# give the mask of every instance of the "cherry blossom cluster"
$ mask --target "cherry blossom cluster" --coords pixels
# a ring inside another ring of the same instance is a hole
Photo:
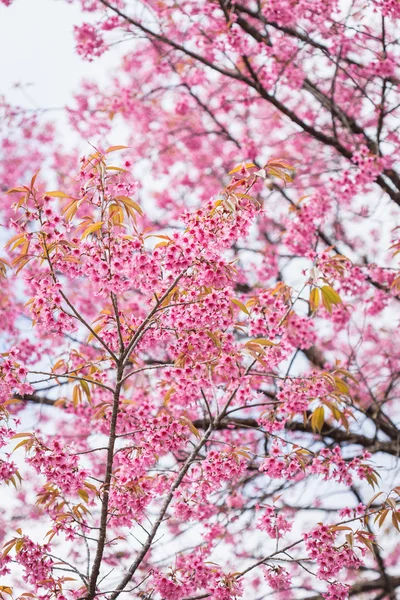
[[[339,583],[334,583],[329,585],[326,592],[321,595],[327,600],[347,600],[349,597],[349,586],[345,584]]]
[[[276,507],[268,505],[262,508],[264,511],[262,516],[258,522],[258,528],[266,532],[270,537],[274,539],[282,537],[286,532],[291,531],[292,527],[292,523],[287,520],[284,515],[277,513]]]
[[[17,472],[17,467],[15,463],[11,461],[12,462],[7,462],[5,461],[0,458],[0,480],[5,481],[6,483],[10,481],[10,480]]]
[[[62,492],[66,494],[75,494],[84,487],[85,479],[88,473],[79,467],[78,460],[78,456],[68,451],[68,450],[60,440],[54,439],[46,441],[46,443],[35,437],[29,441],[29,450],[32,455],[27,458],[27,462],[32,465],[36,472],[44,475],[47,481],[57,485]]]
[[[291,587],[291,577],[289,573],[285,568],[279,566],[275,566],[264,570],[264,577],[269,586],[273,590],[283,590],[287,589]]]
[[[89,23],[85,23],[80,26],[75,26],[74,31],[76,42],[76,47],[77,53],[87,60],[90,61],[102,55],[107,49],[104,39],[99,33],[96,27]]]
[[[281,444],[276,439],[272,444],[269,457],[265,458],[259,468],[260,471],[266,473],[268,477],[280,479],[302,479],[305,474],[321,475],[324,480],[333,480],[351,487],[355,477],[360,480],[367,479],[375,472],[372,466],[362,460],[369,460],[371,455],[365,451],[362,457],[356,457],[349,460],[345,460],[342,455],[340,448],[337,446],[332,449],[324,448],[315,454],[308,451],[296,450],[290,453],[285,453]]]
[[[28,394],[32,392],[32,386],[26,382],[26,377],[28,373],[28,368],[18,360],[19,356],[19,349],[13,346],[10,350],[2,355],[0,361],[0,398],[3,402],[8,400],[12,393]]]
[[[53,591],[56,586],[52,576],[52,569],[55,562],[48,555],[49,545],[40,545],[32,541],[30,537],[26,535],[21,535],[21,529],[16,530],[21,536],[17,538],[13,538],[6,546],[7,553],[2,560],[3,564],[2,566],[3,572],[7,572],[7,567],[3,567],[8,563],[8,553],[11,549],[15,548],[15,561],[23,567],[23,580],[27,583],[33,585],[35,592],[45,589]],[[45,594],[44,598],[50,598],[53,594]],[[58,593],[57,598],[63,598]]]
[[[312,560],[315,560],[318,566],[317,577],[328,581],[337,576],[340,571],[345,567],[352,568],[359,568],[363,563],[361,558],[357,556],[353,548],[350,547],[347,542],[339,546],[335,546],[335,542],[339,532],[328,526],[321,524],[310,532],[304,535],[305,544],[308,555]],[[361,555],[366,554],[366,548],[360,548]]]

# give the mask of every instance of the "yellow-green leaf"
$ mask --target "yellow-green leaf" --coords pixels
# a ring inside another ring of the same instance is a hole
[[[323,297],[328,298],[329,302],[336,305],[336,304],[340,304],[342,301],[339,295],[332,287],[327,285],[322,287],[321,290]]]
[[[247,308],[242,302],[237,299],[231,299],[231,302],[239,307],[245,314],[250,315],[250,314]]]
[[[313,430],[319,433],[320,433],[323,427],[325,419],[325,416],[324,407],[320,406],[321,407],[316,408],[313,413],[311,417],[311,426]]]
[[[349,389],[348,385],[341,379],[336,377],[334,378],[337,390],[341,393],[348,395],[349,393]]]

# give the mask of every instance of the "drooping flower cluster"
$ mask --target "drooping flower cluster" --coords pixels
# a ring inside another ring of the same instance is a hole
[[[277,509],[273,506],[268,505],[263,508],[263,514],[258,522],[258,528],[266,532],[270,537],[274,539],[282,537],[286,532],[291,531],[292,527],[292,523],[287,520],[283,514],[277,514]]]
[[[344,567],[352,568],[356,569],[363,565],[362,559],[358,557],[353,549],[346,543],[339,546],[335,546],[335,542],[339,532],[334,527],[330,528],[329,526],[321,524],[310,532],[304,535],[305,545],[308,555],[311,559],[315,560],[318,566],[317,576],[322,579],[329,581],[330,579],[335,578]],[[365,554],[366,549],[364,548],[360,551]]]
[[[79,467],[77,455],[70,452],[60,440],[56,439],[50,440],[45,443],[36,437],[32,437],[27,440],[26,445],[32,455],[27,458],[27,462],[32,465],[36,472],[44,475],[47,481],[52,483],[59,487],[60,490],[66,494],[76,494],[79,490],[83,488],[87,472],[83,469]]]

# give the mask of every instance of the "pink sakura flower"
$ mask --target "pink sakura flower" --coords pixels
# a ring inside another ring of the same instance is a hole
[[[212,600],[232,600],[241,597],[243,592],[243,587],[242,582],[238,580],[231,576],[224,576],[222,579],[216,582],[215,587],[213,586]]]
[[[349,592],[350,588],[348,585],[339,583],[333,583],[328,586],[327,592],[323,593],[322,596],[327,600],[347,600],[349,597]]]
[[[362,565],[362,561],[356,556],[353,550],[346,544],[336,548],[335,542],[338,532],[325,525],[320,525],[304,535],[306,549],[310,558],[316,561],[318,565],[317,576],[321,579],[328,580],[337,575],[342,568],[358,568]]]
[[[88,23],[85,23],[80,26],[74,26],[74,33],[77,44],[76,48],[79,55],[91,62],[96,57],[101,56],[107,49],[107,47],[104,40],[94,26]]]
[[[291,584],[291,577],[287,570],[282,567],[278,566],[274,566],[264,571],[264,577],[270,587],[274,590],[281,590],[290,588]]]
[[[46,588],[53,588],[52,572],[53,560],[47,556],[48,546],[41,546],[35,543],[28,537],[24,535],[21,548],[16,553],[16,561],[24,567],[24,571],[23,578],[25,582],[38,586]]]
[[[277,510],[274,506],[267,505],[264,509],[264,513],[259,520],[257,525],[259,529],[267,532],[270,537],[274,539],[282,537],[284,534],[292,529],[292,525],[283,515],[277,514]]]
[[[0,458],[0,481],[4,481],[7,482],[14,476],[17,471],[17,466],[12,462],[6,462]]]

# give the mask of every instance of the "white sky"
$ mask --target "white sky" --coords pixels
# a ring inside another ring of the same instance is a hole
[[[91,63],[82,60],[75,51],[75,44],[73,36],[73,25],[90,20],[90,14],[82,14],[77,5],[71,5],[62,0],[15,0],[10,8],[0,4],[0,54],[1,58],[0,77],[0,95],[4,95],[11,103],[31,109],[38,108],[59,108],[71,103],[73,92],[78,89],[80,81],[85,78],[105,80],[107,73],[118,60],[119,52],[115,49]],[[59,123],[62,113],[56,111],[52,117]],[[22,84],[24,88],[15,88],[15,84]]]

